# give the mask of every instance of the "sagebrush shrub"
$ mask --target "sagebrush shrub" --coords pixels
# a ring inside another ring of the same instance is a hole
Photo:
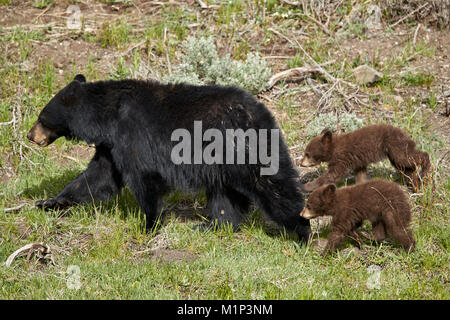
[[[327,113],[321,114],[314,118],[309,124],[306,130],[306,134],[308,138],[312,138],[320,135],[323,130],[327,128],[333,131],[339,128],[345,132],[349,132],[357,129],[362,127],[364,123],[362,119],[358,118],[355,114],[349,113],[344,113],[339,116],[339,120],[335,113]]]
[[[171,75],[163,77],[163,81],[169,83],[180,83],[230,85],[238,86],[255,94],[265,89],[266,84],[271,75],[271,71],[265,60],[256,53],[249,53],[245,61],[241,61],[233,60],[228,54],[221,57],[218,55],[217,50],[212,37],[202,37],[200,38],[190,37],[182,43],[183,54],[181,56],[182,63],[176,67]]]

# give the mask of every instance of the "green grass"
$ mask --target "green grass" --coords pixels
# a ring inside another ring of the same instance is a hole
[[[47,102],[78,73],[84,73],[89,81],[127,78],[145,63],[154,74],[166,74],[169,62],[173,68],[180,62],[180,43],[189,36],[214,35],[221,55],[229,53],[234,60],[244,59],[250,51],[290,57],[284,60],[270,60],[274,72],[312,63],[301,51],[269,30],[273,28],[289,37],[297,37],[303,29],[310,33],[299,43],[320,64],[337,58],[336,63],[325,67],[333,76],[352,82],[352,68],[365,63],[383,70],[384,78],[372,88],[366,88],[369,107],[352,102],[359,109],[353,110],[367,123],[388,122],[407,130],[420,149],[429,153],[435,166],[446,149],[446,137],[431,125],[439,106],[438,76],[419,71],[401,72],[416,59],[425,64],[439,52],[420,39],[414,48],[407,41],[399,55],[377,51],[373,56],[355,54],[351,59],[345,54],[335,57],[334,52],[341,52],[341,38],[332,39],[301,14],[312,14],[311,8],[294,7],[274,1],[226,1],[220,8],[206,12],[183,5],[160,5],[150,21],[144,18],[137,24],[131,15],[96,21],[96,31],[81,31],[77,39],[64,40],[85,42],[90,51],[85,61],[75,55],[66,63],[62,76],[50,56],[36,57],[38,47],[52,40],[48,27],[27,29],[25,25],[0,31],[0,122],[9,122],[15,116],[15,125],[0,125],[0,299],[449,299],[449,215],[450,181],[448,167],[433,168],[430,180],[421,192],[410,195],[413,216],[412,227],[417,245],[416,251],[408,254],[388,241],[378,245],[366,240],[357,255],[349,251],[355,244],[348,240],[339,252],[324,259],[313,246],[299,245],[295,236],[287,234],[265,220],[259,210],[252,209],[239,232],[233,233],[227,228],[206,232],[194,230],[194,226],[202,222],[206,199],[204,192],[197,194],[172,193],[165,198],[164,215],[158,228],[148,234],[143,231],[143,215],[128,188],[108,202],[76,206],[67,211],[44,212],[32,207],[34,201],[54,196],[70,181],[87,167],[88,158],[76,154],[89,148],[83,143],[59,139],[47,149],[33,146],[26,141],[26,134]],[[305,132],[317,109],[317,97],[304,82],[292,83],[281,81],[273,90],[262,93],[258,98],[271,108],[284,133],[287,144],[300,154],[306,142]],[[20,247],[33,242],[44,242],[50,246],[55,263],[36,263],[36,257],[19,257],[7,268],[4,263],[9,255]],[[399,182],[400,178],[387,160],[369,167],[370,175]],[[329,27],[334,33],[340,19],[351,11],[351,2],[345,1],[331,18]],[[345,100],[337,90],[331,92],[334,100],[327,112],[343,112]],[[371,265],[381,269],[379,289],[370,288]],[[314,237],[324,239],[330,231],[329,225],[320,226],[315,220],[313,224]],[[102,0],[98,2],[133,8],[131,1]],[[360,26],[346,26],[361,42],[365,38]],[[404,103],[399,107],[391,97],[394,93],[403,95]],[[27,202],[21,210],[10,212],[3,210]],[[44,9],[53,1],[33,1],[30,6],[40,3]],[[327,84],[321,76],[314,76],[314,84]],[[112,56],[105,68],[103,56],[106,51]],[[394,110],[386,114],[379,108],[385,104]],[[354,179],[349,177],[338,186],[351,185]],[[79,277],[80,287],[76,290],[70,285]],[[118,55],[142,42],[145,42],[123,55]],[[272,46],[286,51],[272,53]],[[365,223],[362,230],[370,233],[370,227]],[[103,54],[99,57],[95,55],[95,49]],[[341,83],[336,89],[346,90]],[[319,89],[325,92],[331,85]],[[0,0],[1,5],[11,1]]]
[[[44,9],[55,4],[55,0],[35,0],[33,4],[33,6],[40,9]]]
[[[125,19],[120,19],[111,23],[107,21],[103,23],[102,28],[98,37],[98,41],[100,42],[103,47],[108,47],[110,46],[118,48],[123,48],[130,41],[130,37],[131,27]]]

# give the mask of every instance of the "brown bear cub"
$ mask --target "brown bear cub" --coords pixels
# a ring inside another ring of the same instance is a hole
[[[306,148],[300,165],[305,167],[317,165],[323,162],[328,162],[328,170],[324,175],[304,185],[303,191],[310,192],[322,185],[339,182],[350,170],[354,170],[356,183],[360,183],[366,181],[366,169],[369,164],[380,161],[387,157],[393,166],[403,174],[416,191],[419,186],[419,179],[416,173],[416,167],[421,165],[421,178],[425,176],[430,167],[430,160],[427,153],[417,150],[415,143],[405,131],[387,124],[377,124],[339,135],[333,135],[331,131],[326,129],[318,136],[312,139]]]
[[[384,180],[375,179],[367,182],[337,189],[334,184],[329,184],[319,187],[309,196],[306,206],[300,214],[302,218],[311,219],[320,216],[328,215],[332,216],[331,231],[327,239],[327,244],[323,252],[324,255],[335,251],[338,246],[344,241],[346,236],[359,240],[355,229],[360,227],[365,219],[371,222],[375,241],[379,242],[385,239],[387,234],[398,241],[407,252],[414,249],[415,243],[412,232],[408,229],[411,218],[410,206],[406,195],[396,183]]]

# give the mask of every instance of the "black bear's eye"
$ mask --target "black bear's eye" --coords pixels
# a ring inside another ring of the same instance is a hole
[[[309,158],[310,157],[309,152],[305,152],[305,157]]]
[[[47,127],[49,127],[46,125],[46,121],[42,118],[38,118],[38,121],[42,126]]]

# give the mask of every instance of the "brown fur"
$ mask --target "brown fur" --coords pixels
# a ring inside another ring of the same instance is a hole
[[[331,227],[331,232],[328,237],[328,242],[323,252],[324,255],[333,252],[344,240],[346,236],[356,237],[356,229],[360,227],[364,220],[369,220],[372,224],[374,239],[379,242],[385,239],[389,235],[400,243],[403,248],[407,251],[413,250],[415,246],[415,241],[412,233],[408,228],[411,219],[410,206],[406,195],[396,183],[384,180],[375,179],[367,182],[337,189],[334,184],[329,184],[319,187],[309,196],[306,206],[300,215],[305,218],[309,219],[325,215],[333,216]]]
[[[38,120],[33,126],[30,130],[27,136],[30,142],[37,144],[43,147],[47,146],[48,145],[56,139],[56,134],[53,130],[46,127],[42,125],[40,121]]]
[[[300,166],[312,166],[324,162],[328,162],[328,170],[324,175],[315,180],[304,185],[304,191],[310,192],[324,184],[335,183],[342,179],[350,170],[354,170],[356,183],[366,182],[366,169],[369,164],[380,161],[387,157],[393,166],[403,174],[416,190],[419,184],[419,179],[416,173],[416,166],[421,165],[421,178],[425,176],[430,167],[430,160],[427,153],[417,150],[415,143],[405,131],[387,124],[379,124],[369,126],[347,133],[339,135],[333,135],[330,130],[324,130],[320,136],[313,138],[306,148]]]

